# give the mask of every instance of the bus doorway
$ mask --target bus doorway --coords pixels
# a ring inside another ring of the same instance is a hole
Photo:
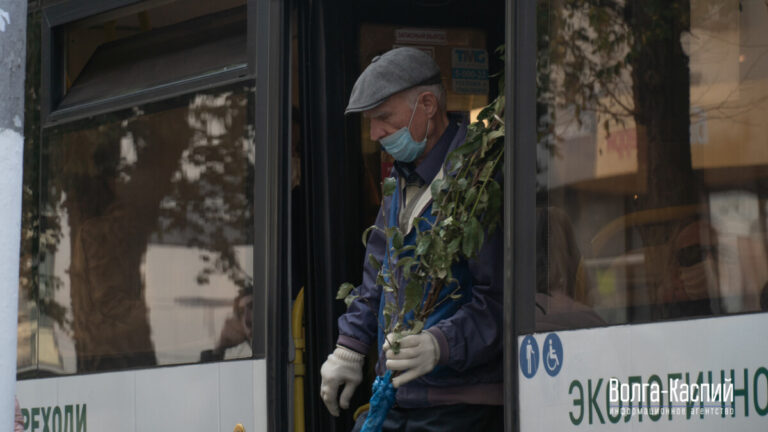
[[[357,389],[350,408],[336,418],[331,417],[320,399],[320,369],[328,354],[333,351],[338,336],[337,319],[345,310],[344,303],[335,299],[338,286],[344,282],[361,283],[364,252],[360,234],[374,222],[381,198],[381,181],[389,175],[393,161],[368,134],[368,121],[359,115],[343,115],[354,82],[373,57],[394,48],[405,46],[418,48],[433,56],[440,67],[447,94],[448,111],[457,112],[469,120],[498,93],[498,79],[503,63],[494,50],[504,43],[505,19],[505,2],[496,0],[478,8],[469,1],[447,0],[381,1],[336,1],[300,3],[297,8],[297,54],[298,96],[302,119],[303,175],[306,180],[306,253],[307,283],[305,292],[306,370],[304,393],[305,430],[349,431],[354,423],[353,414],[357,408],[367,403],[373,378],[373,361],[366,361],[364,382]]]

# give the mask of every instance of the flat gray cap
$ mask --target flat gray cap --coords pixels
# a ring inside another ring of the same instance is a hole
[[[345,114],[364,111],[374,108],[382,103],[390,96],[407,89],[422,85],[437,84],[441,82],[440,69],[433,59],[426,53],[418,49],[407,47],[393,49],[372,59],[371,63],[363,72],[357,80],[353,88]]]

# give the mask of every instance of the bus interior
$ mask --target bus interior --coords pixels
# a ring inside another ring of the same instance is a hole
[[[381,197],[380,184],[392,168],[392,158],[382,151],[379,144],[369,140],[367,120],[360,115],[342,116],[355,79],[375,56],[398,46],[413,46],[428,52],[440,65],[447,94],[448,109],[470,118],[498,95],[498,80],[503,64],[496,49],[504,43],[505,5],[501,1],[487,2],[481,7],[465,1],[349,1],[329,2],[311,7],[308,25],[299,25],[299,50],[310,58],[299,57],[298,67],[311,66],[292,75],[300,78],[298,101],[301,105],[305,128],[302,133],[310,199],[307,203],[309,223],[307,236],[299,236],[309,240],[307,257],[309,281],[306,292],[307,392],[305,396],[307,423],[313,427],[327,423],[330,417],[319,398],[319,368],[336,343],[336,318],[346,309],[343,302],[334,300],[337,287],[343,282],[361,283],[364,250],[359,235],[374,222]],[[370,360],[366,365],[367,373],[352,402],[352,410],[367,403],[374,374]],[[452,80],[451,71],[462,70],[462,54],[480,57],[475,63],[466,61],[481,74],[474,80]],[[351,429],[350,417],[336,419],[335,430]],[[319,28],[335,29],[318,34],[311,31]],[[320,209],[327,213],[321,216],[314,212]],[[328,149],[322,152],[310,151],[318,148]],[[302,35],[301,29],[311,30]]]

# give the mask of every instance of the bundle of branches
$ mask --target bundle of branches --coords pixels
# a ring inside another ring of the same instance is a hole
[[[393,335],[394,340],[388,340],[395,353],[399,351],[399,340],[408,335],[420,333],[429,315],[444,302],[457,300],[461,297],[459,284],[452,274],[453,265],[463,260],[474,258],[482,247],[485,236],[491,234],[499,225],[503,203],[501,187],[495,178],[503,163],[504,145],[504,84],[502,75],[499,86],[499,96],[479,113],[477,120],[468,126],[465,142],[450,153],[443,168],[445,175],[431,183],[433,223],[423,217],[414,219],[413,227],[417,230],[415,242],[404,246],[405,233],[398,227],[371,226],[363,234],[363,243],[367,245],[367,238],[372,230],[382,231],[386,236],[388,246],[386,250],[388,265],[383,265],[373,254],[368,257],[370,265],[378,271],[376,284],[392,296],[384,296],[383,321],[378,321],[385,335]],[[336,296],[349,306],[359,296],[353,284],[343,283]],[[395,178],[389,177],[382,184],[383,196],[391,196],[397,186]],[[445,288],[452,290],[446,295],[440,295]],[[430,228],[422,230],[418,227],[424,223]],[[404,287],[397,281],[405,281]]]

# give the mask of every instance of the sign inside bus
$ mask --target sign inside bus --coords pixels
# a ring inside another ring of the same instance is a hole
[[[553,430],[720,431],[727,427],[739,430],[758,430],[768,415],[768,348],[764,336],[751,331],[768,326],[768,314],[749,315],[538,334],[521,337],[519,341],[521,431]]]

